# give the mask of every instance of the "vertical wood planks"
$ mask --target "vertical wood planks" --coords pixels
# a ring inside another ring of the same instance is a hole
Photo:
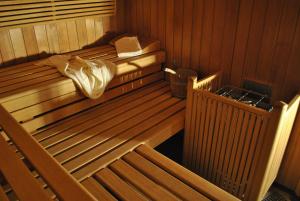
[[[105,32],[113,31],[122,32],[125,30],[125,24],[126,20],[125,15],[125,0],[120,0],[117,4],[117,12],[115,16],[107,17],[109,16],[101,17],[89,17],[75,20],[71,20],[34,25],[0,31],[0,66],[3,64],[8,65],[25,61],[29,57],[32,59],[38,58],[39,54],[43,53],[43,56],[63,53],[80,49],[88,45],[93,45],[95,41],[101,38]]]
[[[39,52],[36,38],[35,33],[34,27],[30,26],[26,27],[23,27],[22,30],[24,41],[28,57],[29,56],[39,55],[38,54]]]
[[[243,73],[243,69],[242,66],[244,66],[245,51],[246,51],[248,43],[249,32],[252,13],[253,4],[253,0],[241,0],[240,4],[238,26],[236,36],[235,46],[231,71],[231,80],[230,80],[232,84],[239,86],[241,82]]]
[[[77,35],[78,39],[79,49],[82,49],[88,42],[86,26],[85,20],[84,19],[80,19],[75,21],[76,23]]]
[[[2,62],[5,63],[11,61],[15,58],[13,47],[11,41],[10,35],[8,30],[4,30],[0,31],[0,47],[2,59]]]
[[[59,42],[60,51],[63,53],[71,51],[70,50],[70,43],[68,35],[67,24],[66,22],[61,22],[57,23],[58,38]]]
[[[126,12],[127,30],[147,36],[155,37],[157,32],[163,47],[167,49],[168,60],[166,64],[171,65],[175,62],[180,67],[195,69],[201,73],[213,73],[219,70],[224,70],[224,80],[232,84],[239,86],[245,78],[249,78],[265,82],[279,89],[274,100],[288,100],[288,97],[292,97],[300,85],[300,81],[295,79],[295,72],[300,64],[300,61],[292,57],[292,47],[299,45],[299,41],[294,38],[298,35],[294,32],[300,25],[297,21],[299,21],[300,2],[296,0],[223,0],[162,0],[157,2],[157,0],[142,1],[134,0],[125,0]],[[151,22],[147,20],[149,13],[145,12],[151,9]],[[152,26],[148,34],[148,26]],[[158,29],[151,29],[157,25]],[[286,80],[284,84],[280,80]],[[290,63],[291,68],[286,66]]]
[[[174,51],[173,64],[175,68],[177,67],[181,67],[181,61],[182,51],[181,53],[182,48],[183,38],[182,39],[183,29],[183,18],[184,0],[175,0],[174,3],[174,23],[174,34],[173,45]]]
[[[93,44],[91,43],[95,42],[95,26],[94,19],[90,18],[87,18],[85,21],[86,25],[87,35],[87,44]]]
[[[47,24],[46,27],[46,31],[48,40],[49,50],[50,54],[59,53],[60,53],[60,50],[58,36],[56,24]]]
[[[281,162],[292,127],[299,104],[300,100],[300,96],[296,95],[288,105],[282,102],[275,104],[273,111],[269,112],[220,96],[214,93],[210,92],[211,88],[206,86],[214,86],[221,78],[216,74],[199,81],[189,81],[186,114],[186,123],[184,149],[184,164],[190,169],[232,194],[243,200],[261,200],[275,179]],[[298,185],[294,183],[294,188]]]
[[[200,43],[201,49],[199,60],[199,64],[201,64],[202,70],[204,73],[208,73],[209,71],[209,63],[211,50],[213,27],[214,16],[215,4],[215,0],[204,0],[204,6],[205,6],[203,18],[203,27],[201,41]]]
[[[174,1],[172,0],[166,0],[166,34],[166,40],[167,58],[167,65],[170,66],[173,64],[174,48],[174,40],[174,21],[173,23],[174,17]]]
[[[27,56],[27,54],[25,46],[22,32],[21,28],[14,28],[16,29],[12,29],[9,31],[10,33],[11,40],[13,48],[15,55],[16,58],[22,58]]]
[[[44,53],[42,52],[46,53],[51,51],[50,50],[48,40],[46,29],[46,26],[44,25],[37,25],[33,28],[35,29],[35,33],[37,41],[38,49],[39,49],[39,53]]]

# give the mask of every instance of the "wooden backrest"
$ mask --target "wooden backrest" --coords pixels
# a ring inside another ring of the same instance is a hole
[[[153,82],[163,79],[164,76],[161,70],[161,65],[165,60],[165,53],[160,50],[160,42],[146,39],[141,41],[143,48],[143,55],[125,59],[118,58],[115,49],[111,46],[106,45],[101,47],[78,51],[72,54],[77,55],[87,59],[97,59],[97,58],[109,60],[117,64],[117,72],[115,77],[109,85],[106,93],[100,98],[96,100],[92,100],[85,97],[77,90],[72,80],[64,77],[58,73],[56,69],[50,68],[46,66],[40,67],[34,66],[32,62],[25,64],[18,65],[15,67],[3,69],[0,70],[0,78],[3,82],[0,85],[0,102],[14,117],[17,121],[21,123],[28,132],[33,132],[37,129],[102,103],[110,99],[146,85]]]
[[[185,130],[184,155],[184,161],[187,166],[198,173],[205,178],[240,198],[246,200],[257,200],[261,199],[275,179],[291,130],[299,103],[299,96],[296,96],[289,105],[282,103],[275,105],[274,110],[270,112],[244,104],[210,92],[211,87],[202,89],[196,86],[203,86],[202,82],[190,81],[187,102],[188,102],[186,115]]]
[[[80,183],[75,180],[50,154],[46,152],[38,142],[28,133],[24,129],[1,105],[0,108],[0,126],[21,151],[24,155],[45,180],[47,183],[54,191],[61,200],[76,200],[80,201],[85,200],[96,200],[86,189],[82,187]],[[42,190],[30,174],[23,163],[7,149],[10,149],[1,136],[1,142],[6,149],[1,149],[1,153],[0,158],[4,158],[0,163],[1,171],[10,183],[18,196],[24,196],[25,200],[33,200],[32,197],[37,196],[35,200],[47,200],[47,198]],[[34,186],[31,190],[29,185],[23,189],[24,182],[28,182]],[[14,163],[19,170],[12,169]],[[38,195],[31,195],[33,191]]]

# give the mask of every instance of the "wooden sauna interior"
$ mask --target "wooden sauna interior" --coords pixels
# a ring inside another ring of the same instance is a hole
[[[84,5],[81,0],[0,0],[0,103],[1,103],[1,88],[6,87],[5,78],[1,73],[15,66],[21,70],[23,64],[45,58],[54,54],[63,54],[97,47],[105,44],[117,34],[130,33],[143,38],[150,38],[160,42],[160,51],[165,53],[165,58],[162,52],[155,65],[174,69],[181,68],[193,69],[198,72],[198,76],[203,78],[217,72],[222,72],[222,82],[237,86],[241,86],[244,80],[251,80],[269,86],[272,91],[271,101],[283,101],[289,103],[300,91],[300,0],[113,0],[109,1],[99,0],[86,0],[97,6],[97,3],[112,3],[112,9],[105,12],[87,11],[93,8],[93,4],[87,8],[79,6],[78,10],[86,8],[86,13],[73,14],[65,19],[54,19],[40,20],[38,15],[31,21],[21,20],[23,10],[27,16],[25,2],[32,4],[41,4],[49,2],[72,2],[72,5]],[[299,108],[292,126],[288,143],[275,182],[300,197],[300,108]],[[148,148],[142,146],[133,151],[133,155],[139,153],[150,160],[150,156],[146,157]],[[107,171],[121,166],[123,160],[129,163],[130,158],[125,155],[119,164],[110,166]],[[183,120],[174,117],[168,119],[170,123],[177,121],[183,125]],[[24,130],[17,128],[10,132],[20,131],[23,135]],[[12,8],[19,11],[14,13],[8,14]],[[153,148],[160,143],[151,141]],[[2,115],[0,117],[4,122],[7,115]],[[210,199],[218,201],[219,197],[215,197]],[[68,178],[71,182],[76,183],[74,179]],[[183,105],[179,111],[184,112]],[[185,104],[184,100],[177,104]],[[10,121],[6,126],[12,125]],[[158,73],[154,79],[158,79]],[[169,163],[176,167],[174,163]]]

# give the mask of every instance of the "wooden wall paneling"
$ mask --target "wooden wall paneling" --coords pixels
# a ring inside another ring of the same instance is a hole
[[[67,24],[67,29],[69,41],[70,51],[78,50],[79,48],[79,42],[77,33],[76,22],[74,21],[68,21]]]
[[[214,18],[213,25],[212,41],[210,53],[209,67],[209,71],[211,72],[215,72],[221,69],[220,65],[221,61],[222,47],[224,39],[224,35],[225,17],[227,7],[227,3],[228,4],[226,0],[215,0]]]
[[[60,53],[60,51],[58,35],[56,24],[52,23],[46,25],[46,29],[48,41],[49,47],[49,53],[51,54]]]
[[[245,51],[247,47],[248,43],[249,32],[250,26],[253,7],[253,0],[241,0],[240,5],[239,14],[239,18],[236,36],[234,55],[231,71],[231,83],[238,86],[241,84],[242,77],[243,73],[243,69],[242,66],[244,66]]]
[[[46,53],[50,51],[49,46],[47,34],[46,29],[46,25],[36,25],[34,26],[36,38],[38,46],[39,52],[40,53],[44,53],[42,52]]]
[[[96,18],[95,19],[95,23],[94,21],[95,25],[95,36],[96,40],[98,40],[104,35],[103,24],[102,17],[98,17]]]
[[[225,83],[229,83],[230,79],[230,75],[233,59],[233,54],[235,45],[235,41],[237,28],[238,18],[239,12],[240,0],[228,0],[227,2],[227,6],[225,18],[225,23],[224,28],[223,39],[222,50],[221,61],[220,66],[223,72],[223,82]]]
[[[140,35],[144,35],[145,32],[143,28],[144,28],[144,9],[143,4],[144,4],[143,0],[137,0],[136,3],[136,4],[137,22],[136,20],[137,24],[137,33]]]
[[[267,0],[263,1],[259,0],[254,0],[254,2],[252,16],[249,32],[249,35],[247,48],[246,52],[243,69],[244,69],[243,73],[243,77],[251,78],[255,78],[255,72],[256,68],[255,68],[259,57],[258,53],[260,52],[262,41],[262,37],[264,32],[265,24],[265,17],[267,9],[268,4]]]
[[[166,33],[165,31],[166,37],[165,35],[166,39],[167,59],[167,66],[169,67],[173,64],[174,46],[174,26],[173,21],[174,23],[174,1],[172,0],[166,0]]]
[[[57,23],[57,28],[58,36],[60,51],[62,53],[69,52],[70,50],[70,43],[68,35],[67,24],[66,22],[61,22]]]
[[[26,26],[28,27],[23,27],[22,29],[24,41],[28,57],[29,56],[31,56],[38,55],[39,51],[37,42],[34,27],[32,26]]]
[[[76,24],[77,32],[78,37],[79,49],[82,49],[87,43],[87,33],[85,19],[78,19],[80,20],[76,20]]]
[[[201,41],[203,26],[203,22],[204,8],[205,8],[204,4],[204,0],[198,0],[194,1],[195,12],[193,12],[193,24],[192,37],[192,41],[191,50],[192,48],[191,55],[191,68],[195,70],[199,70],[199,57],[201,49]]]
[[[95,42],[96,38],[95,37],[95,22],[94,18],[87,18],[85,21],[86,25],[87,35],[87,44],[91,44]]]
[[[138,20],[137,9],[137,2],[140,0],[129,0],[130,4],[130,7],[128,11],[127,12],[131,13],[131,20],[129,22],[129,27],[132,29],[130,29],[132,33],[138,33],[138,27],[137,23],[138,25],[137,18]]]
[[[184,1],[183,12],[183,26],[182,41],[183,39],[182,46],[182,53],[181,51],[182,57],[182,67],[186,68],[190,68],[190,63],[191,47],[192,37],[191,39],[192,34],[193,20],[193,13],[197,10],[194,10],[194,1]]]
[[[151,17],[150,32],[150,36],[153,38],[157,39],[158,37],[158,27],[160,23],[162,23],[158,17],[159,13],[159,6],[158,8],[159,3],[157,2],[160,0],[152,0],[150,1],[151,11],[150,15]],[[160,31],[162,31],[161,29]]]
[[[144,34],[146,37],[150,37],[151,27],[151,2],[152,0],[148,1],[150,0],[143,0],[144,17],[143,20],[144,20],[143,25]]]
[[[13,60],[15,57],[13,47],[11,41],[10,35],[8,30],[4,30],[0,31],[0,47],[2,59],[3,63],[9,62]]]
[[[158,37],[161,43],[161,47],[164,48],[166,48],[166,16],[166,1],[163,1],[159,0],[158,3],[158,22]]]
[[[122,33],[125,32],[126,27],[125,12],[125,0],[119,0],[116,2],[117,4],[116,16],[114,17],[116,21],[117,27],[117,31]]]
[[[106,17],[102,17],[102,21],[103,29],[104,36],[108,31],[112,31],[115,30],[114,24],[112,23],[111,22],[110,18]]]
[[[124,32],[126,28],[125,25],[126,20],[125,15],[125,0],[118,0],[117,5],[116,16],[94,17],[90,17],[59,22],[46,23],[44,24],[30,25],[20,28],[6,29],[0,31],[0,55],[1,53],[0,65],[4,64],[8,65],[25,61],[19,58],[31,57],[29,58],[31,59],[39,58],[41,53],[43,57],[50,54],[62,53],[77,50],[95,42],[102,37],[105,32],[113,31]]]
[[[255,75],[256,75],[256,79],[260,80],[264,80],[266,82],[271,82],[271,72],[270,74],[271,67],[274,51],[276,44],[276,39],[278,34],[282,13],[284,2],[283,0],[276,0],[271,3],[269,1],[268,7],[266,13],[264,28],[263,39],[261,42],[261,48],[259,52],[259,58],[258,62],[256,66],[256,70]]]
[[[205,0],[204,4],[205,6],[203,20],[203,28],[201,41],[200,46],[201,44],[201,50],[199,62],[200,67],[204,73],[208,73],[209,71],[209,64],[211,47],[212,41],[213,25],[214,19],[214,15],[215,1],[213,0]]]
[[[2,59],[1,50],[0,52],[0,65],[1,67],[3,60]]]
[[[181,67],[181,61],[182,51],[181,53],[182,48],[183,38],[182,39],[183,29],[183,14],[184,0],[174,0],[174,22],[173,20],[174,28],[174,36],[173,43],[174,55],[172,63],[174,66],[174,68]]]
[[[297,29],[295,34],[295,38],[293,44],[292,50],[291,52],[289,61],[286,66],[287,70],[286,79],[284,80],[284,84],[283,97],[286,97],[286,99],[291,99],[293,94],[295,94],[299,91],[300,87],[300,83],[299,79],[300,71],[299,64],[300,66],[300,55],[299,57],[300,49],[300,11],[298,14],[297,27]],[[298,122],[299,122],[300,125],[300,119]]]
[[[14,52],[16,58],[22,58],[23,61],[26,61],[26,59],[24,59],[27,55],[27,54],[23,37],[23,34],[21,28],[17,28],[13,29],[10,29],[9,31],[12,44]]]
[[[275,83],[274,88],[274,96],[277,100],[281,96],[283,88],[282,80],[286,80],[287,68],[287,64],[290,56],[292,43],[293,43],[295,34],[297,21],[297,17],[299,12],[300,5],[300,1],[294,0],[285,1],[284,11],[280,25],[280,29],[279,34],[277,40],[277,44],[275,49],[275,53],[273,59],[271,75],[272,75],[272,83]]]
[[[119,31],[117,29],[117,22],[116,17],[112,16],[113,17],[103,17],[108,20],[109,24],[107,31],[107,32],[111,32],[109,31],[114,32],[115,32]]]

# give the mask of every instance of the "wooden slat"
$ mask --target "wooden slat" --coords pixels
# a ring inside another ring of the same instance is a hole
[[[155,200],[159,200],[163,198],[165,200],[179,200],[176,197],[158,185],[138,171],[121,159],[119,159],[119,160],[113,163],[109,166],[112,170],[125,180],[129,182],[137,188],[151,199]]]
[[[99,118],[100,120],[98,124],[91,125],[87,123],[87,127],[82,130],[76,131],[74,137],[67,138],[67,137],[63,138],[61,137],[65,135],[60,135],[54,139],[50,137],[50,140],[44,141],[41,143],[44,145],[51,145],[49,142],[56,144],[58,140],[59,145],[49,147],[48,150],[51,154],[58,154],[64,150],[69,148],[67,152],[71,153],[75,150],[70,150],[70,148],[77,144],[77,143],[81,143],[81,148],[83,149],[85,145],[91,146],[99,144],[107,138],[112,137],[117,134],[122,132],[127,129],[144,120],[151,115],[150,111],[149,113],[144,112],[148,110],[156,104],[162,104],[163,101],[167,99],[170,95],[165,95],[158,98],[153,98],[154,100],[150,102],[146,102],[139,106],[134,108],[134,110],[130,109],[121,115],[112,116],[111,113],[108,113],[110,119],[106,119],[103,121]],[[96,139],[98,135],[108,136],[106,137],[99,137],[98,140]],[[64,141],[60,143],[59,142],[58,139],[64,139]],[[126,120],[131,122],[125,123]],[[66,151],[63,155],[67,155]],[[143,117],[144,114],[147,117]],[[105,131],[109,129],[109,132]],[[111,135],[108,135],[110,131]],[[94,120],[97,121],[97,119]]]
[[[106,168],[95,174],[96,178],[108,188],[112,191],[119,197],[124,200],[149,200],[143,196],[122,180],[115,174],[110,170]]]
[[[299,111],[298,111],[293,130],[291,136],[289,140],[287,149],[285,155],[285,157],[282,163],[277,179],[277,181],[290,189],[296,191],[298,183],[299,183],[299,178],[300,172],[299,173],[298,169],[300,166],[300,146],[297,145],[300,143],[300,135],[296,134],[300,132],[300,115]],[[299,192],[297,195],[299,196]]]
[[[42,2],[38,1],[34,2],[11,2],[12,4],[7,3],[1,4],[1,10],[5,11],[1,13],[0,27],[3,28],[16,25],[33,24],[39,22],[43,22],[54,21],[58,19],[65,19],[74,17],[78,17],[96,15],[106,14],[111,15],[115,13],[116,8],[115,1],[96,1],[93,0],[89,1],[48,1]],[[81,14],[74,14],[79,13]],[[19,9],[22,8],[22,10]]]
[[[155,56],[151,55],[147,55],[135,58],[136,59],[127,59],[123,62],[118,61],[119,65],[118,66],[117,77],[107,88],[113,87],[117,85],[140,77],[154,72],[160,69],[159,68],[158,65],[154,66],[148,68],[147,65],[158,64],[164,60],[164,55],[160,51],[157,55],[155,52]],[[17,91],[22,87],[28,87],[34,83],[39,84],[41,78],[37,75],[40,73],[36,73],[38,74],[32,76],[37,76],[39,78],[33,81],[31,76],[26,76],[20,78],[21,80],[18,79],[10,81],[14,83],[18,82],[18,84],[11,85],[7,86],[7,82],[3,82],[3,86],[2,90],[7,92],[3,92],[2,96],[7,96],[13,93],[12,89]],[[7,69],[7,71],[1,72],[1,75],[9,72],[14,73],[18,72],[13,69]],[[44,76],[45,79],[53,79],[51,74],[50,77]],[[13,97],[5,97],[3,102]],[[128,65],[129,62],[133,62],[134,65]],[[24,83],[22,79],[29,80]],[[47,71],[43,71],[44,74],[47,75]],[[13,95],[14,99],[15,99],[17,95]],[[51,73],[53,70],[50,69],[49,73]],[[142,67],[140,69],[135,65]],[[15,69],[20,71],[21,67],[17,69]],[[122,78],[118,76],[124,75]],[[52,96],[56,93],[51,93]],[[36,70],[37,66],[33,69]],[[117,78],[120,78],[119,82]],[[33,102],[32,100],[27,102]],[[151,48],[156,48],[155,46]],[[68,78],[63,78],[66,79]]]
[[[110,194],[104,187],[93,178],[91,177],[90,177],[80,183],[96,198],[96,199],[106,201],[117,201],[117,199]]]
[[[169,190],[171,192],[177,196],[182,199],[189,200],[210,200],[198,193],[193,189],[189,187],[176,178],[168,174],[155,165],[134,152],[131,152],[122,158],[132,166],[154,181],[158,184]]]
[[[59,196],[67,200],[95,200],[95,198],[89,193],[72,177],[47,153],[46,153],[34,138],[30,136],[6,110],[0,105],[1,121],[1,126],[3,129],[21,150],[26,157],[34,166],[45,179],[48,183],[55,191]],[[55,174],[49,174],[49,172],[53,172]]]
[[[67,131],[67,133],[61,133],[57,135],[53,138],[49,138],[49,140],[42,141],[41,144],[45,146],[49,146],[49,152],[55,154],[59,150],[65,149],[73,143],[88,140],[96,135],[100,133],[104,132],[108,129],[112,129],[111,131],[121,132],[120,128],[124,129],[121,125],[126,120],[140,120],[135,116],[141,116],[140,113],[143,113],[148,110],[156,104],[161,103],[169,98],[170,98],[170,94],[164,94],[169,91],[167,87],[166,89],[162,89],[160,93],[153,93],[147,96],[142,97],[140,101],[136,101],[124,104],[123,108],[118,107],[103,114],[100,110],[97,117],[93,118],[94,122],[87,121],[84,123],[82,123],[80,128],[77,126]],[[65,140],[57,146],[50,146],[55,142],[61,139]],[[68,140],[68,133],[72,133],[71,137],[76,136],[73,138]],[[134,125],[131,121],[130,125]],[[125,125],[127,128],[129,125]],[[59,146],[62,149],[58,149]],[[112,136],[115,134],[113,132]]]
[[[127,84],[121,86],[113,89],[104,94],[101,98],[96,100],[92,100],[86,99],[82,101],[62,108],[50,113],[48,113],[31,121],[22,124],[25,129],[30,132],[31,132],[38,128],[51,123],[72,115],[76,113],[97,105],[103,102],[111,99],[115,97],[133,90],[141,87],[147,84],[152,83],[155,81],[161,80],[163,77],[163,73],[158,73],[151,75],[142,79],[134,81],[134,82]]]
[[[45,81],[61,77],[63,76],[60,73],[56,72],[55,73],[41,77],[39,77],[33,80],[29,80],[24,82],[17,83],[13,85],[11,85],[4,87],[0,88],[0,93],[4,93],[9,92],[14,90],[19,89],[30,86],[41,83]]]
[[[47,196],[42,188],[31,174],[29,170],[25,165],[10,148],[5,140],[0,135],[0,143],[1,149],[0,156],[1,160],[0,165],[0,170],[14,190],[14,192],[18,195],[19,199],[27,201],[34,200],[38,201],[41,200],[52,200]],[[1,110],[1,116],[5,115]],[[3,120],[1,118],[1,126],[3,124]],[[3,196],[5,196],[1,190]]]
[[[114,148],[131,139],[140,134],[148,128],[154,127],[159,122],[155,122],[149,125],[144,129],[143,124],[137,125],[126,132],[120,134],[114,137],[114,135],[118,134],[117,129],[111,131],[107,131],[104,135],[104,140],[109,139],[109,132],[112,138],[104,143],[99,145],[96,147],[91,147],[87,152],[83,153],[79,156],[68,162],[63,165],[68,170],[73,172],[78,169],[82,167],[86,164],[98,158],[102,155]],[[144,112],[144,116],[148,117],[152,116],[149,114],[158,113],[154,117],[150,118],[149,121],[154,121],[154,119],[158,119],[158,121],[162,121],[163,119],[169,117],[166,115],[170,115],[175,112],[183,108],[183,104],[181,103],[174,104],[176,100],[170,100],[163,103],[161,107],[155,107],[155,109]],[[103,137],[100,135],[98,140],[96,138],[93,143],[98,141],[103,142]],[[122,131],[124,130],[120,129],[126,125],[121,124],[118,129]],[[128,121],[133,123],[137,121],[136,119],[132,120]],[[159,113],[157,112],[164,109],[166,111]],[[76,147],[80,152],[82,152],[81,148]],[[141,118],[142,114],[138,117]],[[174,105],[171,107],[172,103]],[[161,118],[157,117],[161,116]],[[64,160],[66,160],[65,158],[64,156]]]
[[[212,140],[213,142],[212,141],[211,154],[211,158],[214,159],[210,161],[208,169],[209,173],[208,174],[208,179],[209,177],[211,181],[213,178],[213,176],[216,172],[217,171],[215,167],[215,162],[217,161],[213,160],[216,158],[216,153],[217,145],[219,138],[220,132],[219,134],[220,125],[222,114],[222,104],[218,103],[217,102],[216,121],[215,119],[214,132],[214,136]]]
[[[86,176],[91,175],[115,160],[115,159],[120,157],[126,153],[132,150],[138,146],[143,143],[148,144],[153,147],[154,147],[161,143],[179,131],[184,128],[184,110],[181,111],[169,117],[165,120],[144,132],[144,133],[132,139],[125,143],[121,146],[113,150],[108,154],[105,155],[89,164],[84,168],[74,173],[73,172],[73,176],[79,180],[83,180]]]
[[[200,177],[194,173],[185,168],[181,166],[177,163],[169,159],[165,156],[157,152],[149,147],[145,145],[140,145],[135,151],[143,157],[155,164],[170,174],[179,179],[183,182],[192,187],[199,192],[203,194],[210,199],[215,200],[238,200],[238,199],[226,192],[222,190],[218,187]]]
[[[195,99],[198,97],[194,96],[194,95],[191,85],[192,87],[194,79],[188,79],[187,94],[187,102],[186,106],[187,110],[186,109],[185,126],[185,132],[190,133],[194,133],[194,132],[190,130],[194,129],[192,122],[194,122],[195,114],[196,113],[191,114],[191,109],[189,109],[197,104],[194,103],[198,100]],[[183,162],[186,166],[191,160],[190,148],[191,144],[191,135],[184,135],[184,143],[183,158]]]
[[[35,138],[40,141],[44,140],[61,132],[63,132],[67,130],[77,126],[98,116],[98,112],[100,114],[105,114],[114,109],[117,109],[128,103],[132,102],[134,106],[134,101],[136,101],[140,98],[149,93],[151,93],[156,90],[158,90],[166,86],[168,84],[165,82],[161,81],[156,83],[155,83],[138,90],[131,93],[115,99],[110,101],[90,110],[86,111],[65,120],[60,121],[57,123],[53,125],[49,126],[43,130],[34,134]]]
[[[288,114],[285,103],[281,103],[271,112],[260,109],[226,98],[217,95],[209,91],[210,87],[214,87],[212,81],[220,87],[220,83],[216,82],[217,77],[212,76],[198,82],[191,80],[189,86],[192,91],[188,93],[188,99],[198,103],[192,107],[188,107],[189,111],[188,123],[185,125],[188,127],[185,139],[191,142],[186,143],[184,148],[190,156],[183,155],[193,161],[185,163],[198,173],[239,198],[247,200],[261,200],[275,179],[286,145],[288,136],[291,130],[290,126],[294,119],[296,111],[292,110],[289,118],[283,118]],[[291,109],[298,107],[298,100],[299,96],[295,96],[289,105]],[[264,178],[256,176],[259,174],[265,175]],[[270,147],[268,149],[265,142],[268,141]],[[266,160],[269,161],[269,165],[266,166]],[[261,157],[265,157],[264,161]]]

